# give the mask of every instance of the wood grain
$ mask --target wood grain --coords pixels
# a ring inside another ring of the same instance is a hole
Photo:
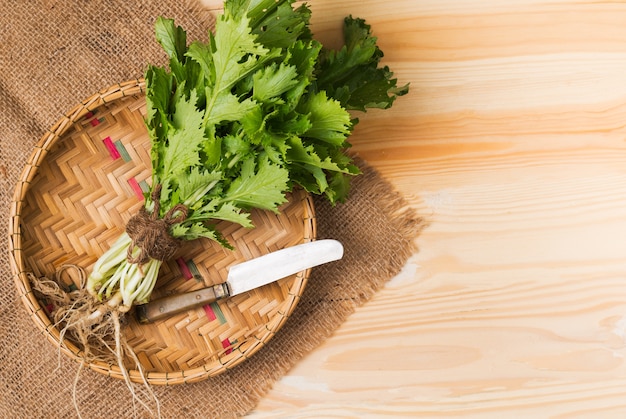
[[[320,41],[335,44],[343,17],[350,14],[364,18],[371,24],[389,64],[401,83],[410,82],[412,91],[389,111],[367,113],[353,135],[354,149],[393,183],[430,224],[418,239],[419,249],[399,276],[350,318],[339,331],[278,382],[250,417],[263,418],[503,417],[614,418],[626,415],[626,74],[626,4],[622,2],[443,0],[349,1],[312,0],[313,30]],[[221,1],[204,0],[206,7],[218,12]]]

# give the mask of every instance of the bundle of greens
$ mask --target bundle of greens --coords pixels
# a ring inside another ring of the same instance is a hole
[[[209,238],[231,248],[212,222],[224,220],[252,228],[248,211],[253,208],[276,211],[286,199],[285,194],[295,186],[325,196],[334,204],[346,200],[351,177],[360,173],[347,152],[350,145],[348,139],[357,121],[348,111],[364,111],[369,108],[389,108],[397,97],[408,92],[408,86],[398,87],[389,68],[379,65],[383,54],[364,20],[346,17],[344,28],[345,46],[338,50],[327,49],[314,39],[309,26],[311,11],[306,5],[294,6],[294,0],[227,0],[208,41],[187,43],[185,31],[171,20],[159,17],[156,23],[156,38],[169,58],[167,67],[150,65],[145,72],[147,109],[146,124],[151,141],[152,185],[141,211],[131,219],[119,239],[95,264],[88,278],[85,293],[91,301],[74,301],[58,316],[65,325],[64,331],[76,336],[86,355],[94,352],[86,347],[97,340],[110,347],[122,371],[126,371],[123,359],[128,356],[136,358],[120,334],[119,316],[134,305],[147,302],[154,287],[162,262],[172,257],[182,241]],[[92,339],[95,330],[115,330],[115,340]],[[113,322],[110,328],[101,325]]]
[[[350,146],[348,138],[356,122],[348,111],[390,107],[396,97],[407,92],[408,86],[397,87],[389,68],[378,66],[383,54],[365,21],[349,17],[345,19],[345,46],[338,51],[325,49],[313,38],[309,26],[310,10],[305,4],[294,9],[292,0],[229,0],[206,44],[197,41],[187,45],[186,33],[171,20],[159,18],[156,23],[156,38],[169,57],[169,68],[150,66],[146,72],[147,125],[151,139],[152,191],[146,195],[145,209],[130,221],[125,234],[96,262],[87,284],[89,291],[99,299],[127,311],[133,304],[148,302],[162,262],[170,257],[180,241],[206,237],[231,247],[210,222],[223,219],[252,228],[247,210],[254,208],[275,211],[285,200],[285,193],[297,185],[314,194],[323,194],[333,203],[344,201],[349,191],[349,177],[359,173],[346,151]]]

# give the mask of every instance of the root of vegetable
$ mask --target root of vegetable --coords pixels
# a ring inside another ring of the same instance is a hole
[[[134,409],[138,404],[150,413],[160,417],[159,402],[146,379],[144,371],[134,351],[125,338],[123,329],[125,322],[125,313],[129,309],[122,304],[122,295],[117,293],[105,302],[98,302],[85,287],[86,274],[82,268],[74,265],[64,265],[57,271],[55,280],[30,274],[30,281],[35,296],[49,308],[50,319],[60,332],[59,359],[60,364],[61,350],[69,342],[80,349],[80,364],[73,387],[73,398],[75,409],[80,418],[80,412],[76,396],[78,379],[84,365],[96,362],[100,362],[118,366],[132,397]],[[72,268],[78,273],[81,284],[78,288],[64,286],[61,278],[62,272]],[[139,372],[143,382],[143,392],[131,380],[129,372],[133,368]]]

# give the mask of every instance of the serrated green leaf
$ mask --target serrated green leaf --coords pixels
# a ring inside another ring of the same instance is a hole
[[[316,62],[322,46],[319,42],[312,40],[307,41],[298,41],[290,46],[287,51],[286,58],[286,62],[296,67],[297,74],[299,74],[298,83],[293,86],[283,95],[286,101],[287,106],[284,107],[285,112],[289,112],[296,108],[298,103],[307,92],[310,85],[313,81]]]
[[[348,189],[346,183],[350,176],[360,173],[359,169],[352,163],[352,159],[341,150],[312,143],[305,145],[299,137],[289,137],[289,148],[286,154],[291,167],[291,178],[309,192],[317,194],[324,193],[332,203],[345,199]],[[299,167],[296,171],[294,166]]]
[[[213,88],[215,95],[229,89],[249,71],[253,68],[257,60],[257,56],[262,56],[270,52],[260,44],[255,42],[255,38],[248,25],[249,21],[247,17],[241,17],[239,21],[226,14],[222,17],[224,18],[217,20],[215,34],[213,40],[216,52],[213,56],[213,60],[215,72],[215,84]]]
[[[264,152],[272,163],[279,164],[285,164],[285,158],[288,147],[286,143],[278,139],[274,139],[268,144],[264,144],[263,147]]]
[[[350,189],[350,176],[343,173],[338,173],[338,172],[330,175],[329,187],[326,189],[325,194],[332,205],[340,202],[345,202],[348,196]]]
[[[173,19],[167,19],[162,17],[158,17],[155,23],[155,33],[156,39],[170,58],[175,58],[180,62],[184,62],[184,57],[186,50],[186,33],[180,26],[176,26]]]
[[[173,206],[177,204],[179,202],[172,202],[172,178],[167,177],[163,179],[164,180],[160,183],[161,185],[161,191],[159,199],[163,202],[168,202]]]
[[[253,99],[259,102],[265,102],[281,95],[299,83],[297,71],[296,67],[282,63],[279,65],[274,63],[254,73],[253,80]]]
[[[154,127],[165,121],[159,117],[165,113],[162,111],[169,109],[173,80],[171,74],[161,67],[149,66],[145,73],[146,87],[146,98],[147,110],[146,121],[149,126]]]
[[[330,96],[340,101],[346,109],[365,111],[369,108],[380,108],[385,109],[391,107],[396,97],[406,94],[409,88],[408,84],[401,87],[397,86],[397,81],[388,67],[378,67],[384,54],[376,44],[377,40],[372,34],[370,26],[362,19],[350,17],[345,18],[344,25],[344,39],[345,45],[338,51],[325,50],[316,70],[317,78],[317,85],[320,90],[326,90]]]
[[[257,41],[266,46],[284,48],[299,39],[307,39],[311,37],[311,32],[308,27],[311,13],[306,3],[296,8],[293,7],[294,0],[227,0],[224,4],[224,13],[239,20],[243,15],[249,18],[249,25],[254,34],[258,36]]]
[[[246,136],[247,142],[254,144],[260,144],[264,135],[266,120],[266,116],[263,111],[263,109],[260,105],[256,105],[240,118],[239,122]]]
[[[203,72],[205,78],[212,78],[211,83],[212,85],[214,82],[214,78],[215,72],[213,66],[213,50],[210,44],[196,41],[191,43],[186,53],[189,58],[198,64]]]
[[[291,162],[296,162],[331,171],[348,172],[348,170],[341,167],[328,156],[327,155],[327,150],[319,145],[310,144],[305,146],[301,138],[293,136],[288,139],[289,147],[287,154],[288,157]]]
[[[149,66],[145,74],[146,84],[146,125],[152,146],[150,152],[153,171],[158,176],[162,160],[164,151],[160,144],[163,138],[166,138],[168,134],[168,115],[167,111],[170,106],[171,93],[173,80],[172,75],[163,68],[153,66]]]
[[[287,113],[281,113],[270,121],[272,130],[276,132],[283,133],[287,137],[292,135],[303,136],[306,132],[312,128],[312,124],[308,115],[295,112],[291,112]]]
[[[221,178],[221,172],[216,171],[210,172],[206,170],[202,170],[198,167],[193,167],[190,172],[177,177],[179,198],[182,203],[187,206],[192,206],[202,199]]]
[[[211,213],[211,218],[236,223],[244,227],[249,228],[253,227],[249,214],[244,212],[232,202],[227,202],[222,204],[217,211]]]
[[[208,227],[203,223],[193,223],[190,227],[186,235],[186,239],[194,239],[202,237],[206,237],[211,239],[215,239],[215,230]]]
[[[308,115],[311,126],[303,135],[310,137],[324,141],[339,147],[343,146],[352,128],[350,115],[341,105],[339,101],[327,97],[326,92],[322,91],[310,96],[308,100],[301,105],[298,109],[301,113]]]
[[[203,124],[204,112],[197,109],[195,104],[196,100],[195,92],[192,92],[189,101],[183,97],[179,98],[173,115],[172,128],[169,130],[170,134],[167,139],[167,145],[163,146],[162,172],[163,176],[178,176],[182,173],[186,172],[188,168],[199,164],[199,150],[204,139],[204,128]]]
[[[171,227],[170,228],[170,233],[172,237],[179,238],[184,238],[189,230],[190,226],[182,224],[176,224]]]
[[[203,237],[213,238],[214,234],[214,230],[209,229],[204,223],[197,222],[190,225],[186,228],[185,233],[182,237],[187,240],[193,240],[198,238]]]
[[[226,135],[222,140],[223,145],[226,152],[229,156],[243,156],[248,154],[251,150],[251,144],[240,136],[234,135]]]
[[[231,92],[223,91],[214,96],[211,90],[207,89],[207,97],[213,97],[211,110],[206,113],[204,123],[207,125],[215,125],[227,121],[236,121],[244,117],[249,112],[255,108],[256,104],[253,100],[249,99],[241,101],[234,95]]]
[[[173,237],[184,240],[195,240],[201,238],[207,238],[219,242],[224,247],[230,249],[234,248],[225,240],[220,232],[216,230],[215,226],[199,222],[185,225],[178,224],[171,229],[171,233]]]
[[[243,162],[240,174],[231,184],[224,199],[234,203],[245,208],[256,208],[277,211],[278,206],[286,201],[284,193],[287,189],[289,178],[289,172],[284,168],[276,164],[272,164],[266,156],[260,158],[258,162],[258,167],[254,158],[249,158]]]

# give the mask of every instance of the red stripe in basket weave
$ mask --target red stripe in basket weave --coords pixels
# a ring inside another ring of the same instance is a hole
[[[94,118],[89,121],[91,125],[92,126],[94,127],[100,124],[101,120],[98,118]],[[85,115],[85,119],[88,119],[94,117],[94,113],[90,111]]]
[[[103,141],[103,142],[109,153],[114,160],[119,159],[121,156],[119,152],[110,137],[106,137]]]
[[[143,189],[142,191],[141,187],[135,178],[131,178],[127,180],[129,185],[130,185],[138,199],[143,200],[144,198],[143,193]]]
[[[216,319],[217,318],[213,310],[209,304],[208,304],[203,307],[206,315],[209,320],[212,321]]]
[[[222,341],[222,347],[227,350],[224,352],[229,355],[232,351],[232,345],[228,338],[227,338],[223,340]]]
[[[184,258],[180,257],[182,258],[175,259],[183,276],[186,280],[193,278],[193,275],[188,266]]]

